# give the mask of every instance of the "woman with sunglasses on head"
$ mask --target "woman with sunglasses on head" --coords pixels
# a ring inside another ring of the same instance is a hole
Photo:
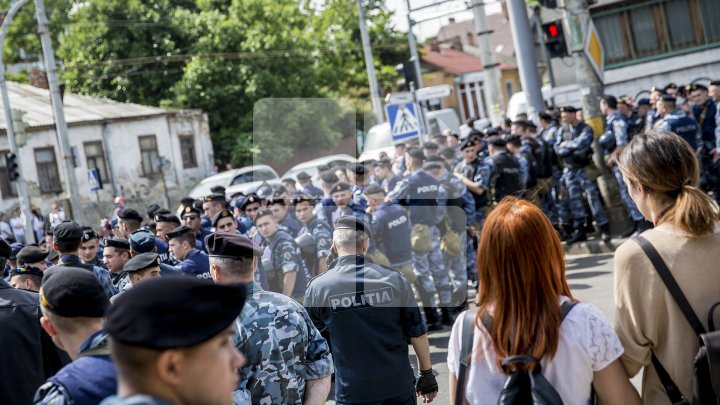
[[[619,359],[623,352],[621,342],[598,309],[589,304],[575,302],[565,278],[565,263],[562,245],[550,222],[539,208],[524,200],[505,199],[489,214],[482,231],[477,257],[479,284],[477,313],[467,312],[458,317],[451,334],[448,350],[448,365],[450,372],[451,404],[459,394],[470,404],[498,403],[508,376],[515,371],[512,363],[506,368],[502,366],[503,361],[512,356],[526,355],[525,363],[514,366],[538,371],[547,380],[564,404],[590,403],[594,389],[598,402],[605,404],[640,404],[638,393],[630,383]],[[469,366],[461,373],[464,319],[470,319],[472,327],[472,348],[469,352]],[[464,377],[465,383],[462,392],[456,393],[457,376]]]
[[[670,399],[657,372],[664,369],[682,396],[692,402],[693,360],[699,349],[698,337],[674,297],[659,274],[666,269],[675,281],[690,308],[704,329],[708,330],[708,314],[714,303],[720,300],[720,233],[718,207],[710,197],[697,187],[699,179],[699,167],[695,152],[684,139],[671,132],[652,132],[638,135],[618,154],[616,159],[631,196],[644,216],[655,224],[655,228],[620,246],[614,256],[616,307],[615,328],[625,348],[622,362],[629,375],[633,376],[645,367],[642,389],[645,404],[671,404]]]

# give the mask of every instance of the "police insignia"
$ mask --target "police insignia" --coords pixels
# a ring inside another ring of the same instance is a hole
[[[288,261],[292,260],[292,253],[290,252],[285,252],[283,255],[283,259]]]
[[[192,207],[189,207],[189,206],[185,208],[184,212],[187,213],[191,212],[192,211]]]

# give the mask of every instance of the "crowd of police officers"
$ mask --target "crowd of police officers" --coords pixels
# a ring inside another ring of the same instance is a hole
[[[153,204],[143,211],[119,206],[109,236],[101,238],[92,228],[68,220],[52,228],[41,245],[10,245],[0,240],[0,259],[5,265],[0,283],[0,345],[13,348],[0,365],[0,386],[3,403],[79,404],[103,402],[107,404],[222,403],[324,403],[334,377],[337,403],[415,403],[417,395],[430,403],[438,391],[429,358],[427,333],[452,325],[455,316],[467,308],[467,287],[476,287],[475,252],[486,212],[507,195],[528,199],[542,208],[567,244],[581,242],[594,228],[602,241],[610,241],[608,218],[595,181],[598,175],[592,158],[595,136],[577,108],[566,106],[540,113],[536,123],[521,115],[497,128],[473,128],[474,119],[468,122],[463,138],[449,130],[423,143],[396,143],[393,156],[339,166],[320,166],[314,175],[303,172],[275,187],[265,183],[251,194],[226,195],[223,187],[215,187],[202,199],[184,198],[176,211]],[[653,88],[648,99],[606,96],[599,102],[607,126],[598,143],[617,182],[621,199],[633,226],[622,235],[627,237],[650,227],[631,199],[613,157],[637,133],[653,130],[673,131],[695,148],[702,163],[702,186],[720,200],[720,82]],[[237,374],[238,378],[197,378],[196,373],[216,367],[188,360],[193,350],[202,350],[229,358],[217,375]],[[417,373],[413,373],[408,360],[408,343],[417,355]],[[229,340],[236,351],[209,345]],[[198,390],[214,391],[212,398],[196,394]]]

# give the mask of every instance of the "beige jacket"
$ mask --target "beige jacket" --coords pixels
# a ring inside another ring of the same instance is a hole
[[[614,263],[615,278],[614,285],[616,307],[615,328],[625,349],[622,360],[625,367],[633,376],[646,366],[643,380],[642,395],[645,404],[670,404],[654,368],[651,364],[651,350],[655,354],[688,400],[692,401],[693,360],[699,348],[698,339],[676,304],[645,253],[636,242],[629,240],[619,247],[615,254]],[[707,330],[707,314],[713,303],[720,301],[720,227],[716,227],[715,233],[707,238],[692,239],[669,224],[664,224],[647,232],[642,235],[651,242],[665,262],[699,318]],[[720,318],[717,313],[716,322]]]

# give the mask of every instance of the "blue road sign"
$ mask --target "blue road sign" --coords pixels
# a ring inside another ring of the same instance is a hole
[[[409,138],[418,136],[421,132],[420,121],[417,113],[417,109],[415,103],[402,103],[400,104],[390,104],[386,105],[386,112],[389,124],[390,124],[393,141],[398,141]]]
[[[102,185],[99,174],[98,170],[95,168],[91,168],[93,169],[88,169],[87,174],[88,182],[90,189],[90,191],[97,191],[101,189],[102,189]]]

